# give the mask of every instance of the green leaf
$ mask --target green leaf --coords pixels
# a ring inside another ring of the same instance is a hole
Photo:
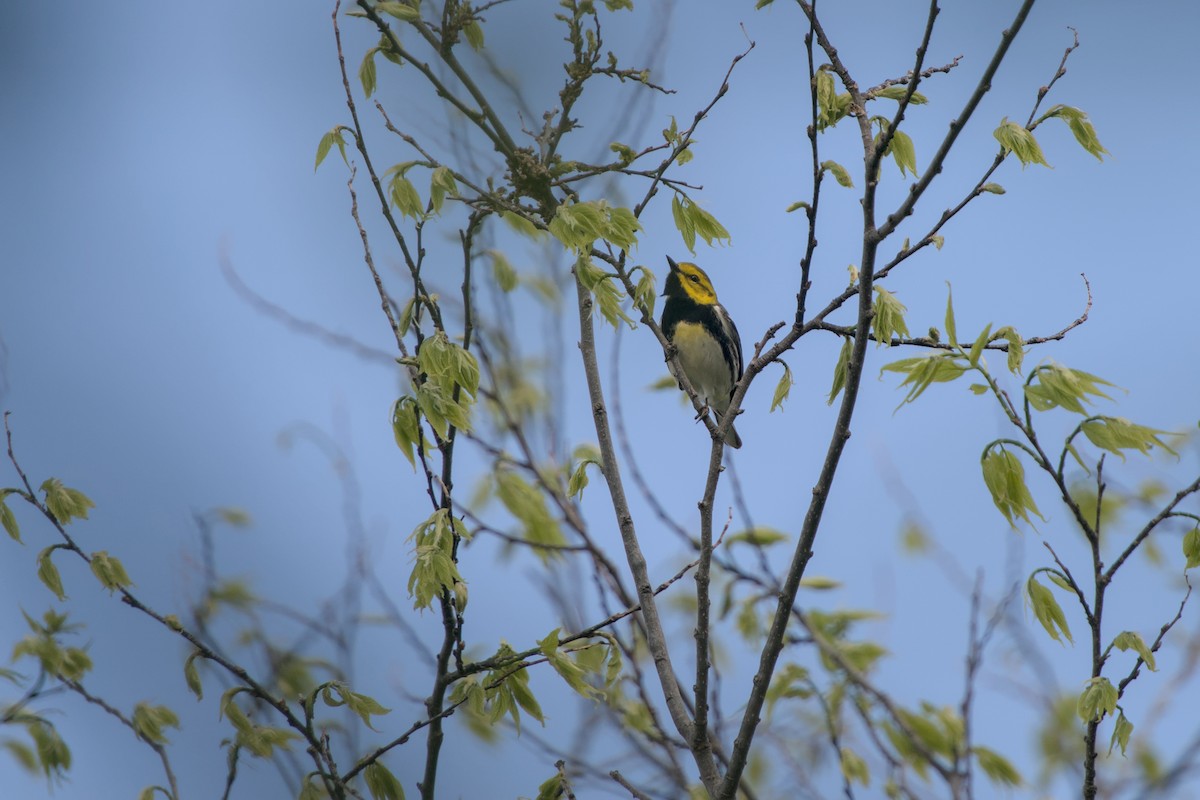
[[[910,333],[903,315],[908,310],[891,292],[879,285],[875,285],[874,317],[872,323],[872,331],[875,337],[877,346],[891,346],[893,336],[908,337]]]
[[[77,681],[83,678],[86,673],[92,670],[94,664],[87,652],[81,648],[69,647],[62,651],[62,661],[59,667],[58,673],[67,679]]]
[[[583,256],[589,253],[595,241],[599,239],[612,243],[622,250],[627,251],[637,243],[636,233],[642,230],[641,224],[629,209],[611,206],[604,200],[560,204],[556,209],[554,218],[549,223],[549,231],[565,246]]]
[[[677,121],[673,114],[671,117],[671,123],[669,127],[663,129],[662,134],[666,143],[673,145],[677,144],[680,140]]]
[[[392,426],[395,440],[397,445],[415,470],[415,463],[414,446],[422,441],[417,401],[408,395],[400,398],[394,403],[392,413]]]
[[[1001,195],[1005,194],[1006,190],[999,184],[989,182],[981,187],[981,191],[994,194]]]
[[[1021,161],[1023,167],[1033,163],[1049,166],[1045,159],[1041,149],[1034,136],[1029,130],[1005,117],[993,134],[1001,146],[1003,154],[1012,153]]]
[[[377,2],[374,7],[376,11],[384,13],[406,22],[415,22],[420,20],[420,14],[419,7],[415,7],[402,2]]]
[[[1114,746],[1119,746],[1122,756],[1126,756],[1126,751],[1134,726],[1126,717],[1122,710],[1118,714],[1110,742],[1109,755],[1111,755]]]
[[[632,298],[634,305],[649,316],[653,317],[657,295],[656,290],[656,279],[654,273],[647,268],[639,265],[633,271],[640,271],[641,275],[635,287]]]
[[[842,166],[836,162],[831,160],[827,160],[821,163],[821,171],[830,173],[841,186],[848,188],[853,188],[853,181],[848,171]]]
[[[999,754],[989,748],[977,745],[973,747],[972,751],[976,758],[980,767],[993,783],[1010,787],[1020,787],[1023,783],[1023,779],[1019,772],[1011,762]]]
[[[400,169],[394,167],[389,170],[390,176],[389,185],[389,196],[391,205],[399,210],[403,215],[419,221],[425,217],[425,207],[414,185],[404,176],[411,164],[409,164]]]
[[[712,215],[687,197],[677,194],[672,200],[672,213],[677,228],[683,236],[684,242],[690,252],[695,253],[695,243],[697,236],[711,247],[715,240],[718,244],[731,242],[731,236],[727,229]]]
[[[40,762],[42,772],[48,777],[61,778],[71,766],[72,757],[69,748],[53,726],[39,717],[26,723],[26,730],[34,742],[37,758]]]
[[[454,596],[454,603],[456,608],[460,614],[467,608],[469,597],[469,592],[465,582],[459,581],[452,585],[451,590]]]
[[[689,215],[685,212],[683,204],[680,199],[680,195],[676,194],[672,200],[672,212],[675,225],[681,234],[685,245],[691,253],[695,254],[695,227]]]
[[[951,741],[946,734],[934,721],[914,712],[899,708],[897,715],[904,723],[910,733],[902,731],[897,727],[885,722],[884,731],[897,750],[919,775],[923,775],[925,768],[925,758],[921,753],[925,751],[949,755]],[[923,746],[918,749],[917,743]]]
[[[544,561],[561,556],[555,547],[565,545],[566,541],[558,522],[548,509],[544,495],[514,470],[502,468],[495,471],[496,495],[508,510],[522,525],[524,539],[534,545],[544,545],[549,547],[533,547],[534,552]]]
[[[802,578],[799,585],[804,588],[816,591],[825,591],[840,588],[843,584],[835,579],[818,576],[811,576]]]
[[[968,355],[968,362],[973,367],[977,366],[983,351],[991,336],[991,325],[989,323],[976,339],[971,348]]]
[[[471,396],[477,396],[480,378],[480,373],[478,363],[474,355],[457,343],[450,341],[444,332],[440,331],[432,337],[426,338],[418,355],[418,359],[422,369],[431,375],[438,374],[438,376],[451,381]],[[428,348],[431,342],[436,342],[441,349],[439,365],[435,372],[428,368],[424,356],[430,352]]]
[[[21,542],[19,526],[14,515],[5,502],[6,498],[14,490],[0,490],[0,524],[13,540]]]
[[[237,527],[241,528],[248,527],[252,524],[252,518],[248,511],[241,508],[228,506],[225,506],[214,509],[217,515],[222,522],[233,527]]]
[[[499,216],[514,230],[520,234],[536,241],[539,241],[546,236],[546,231],[538,227],[531,221],[522,215],[512,212],[502,211]]]
[[[347,166],[349,166],[348,158],[346,154],[346,147],[342,132],[348,130],[344,125],[338,125],[323,135],[318,145],[314,167],[314,173],[328,154],[332,146],[336,144],[343,159]]]
[[[404,800],[405,795],[401,784],[397,778],[385,767],[381,761],[375,760],[364,769],[364,779],[373,800]]]
[[[626,251],[637,244],[636,233],[643,230],[643,227],[630,208],[616,207],[606,208],[608,216],[603,239],[616,245],[622,250]]]
[[[56,520],[63,525],[69,524],[73,518],[88,519],[88,510],[95,507],[94,503],[80,491],[66,487],[57,478],[48,478],[41,484],[40,489],[44,492],[46,505]]]
[[[1007,358],[1007,367],[1014,374],[1020,374],[1024,355],[1024,341],[1014,328],[1010,326],[1005,326],[996,331],[996,337],[1003,337],[1008,343]]]
[[[627,166],[633,163],[637,156],[636,151],[631,147],[620,142],[614,142],[609,145],[610,150],[616,154],[621,165]]]
[[[954,381],[968,369],[962,357],[954,353],[946,353],[936,355],[901,359],[883,366],[880,372],[895,372],[906,375],[899,388],[910,386],[908,393],[898,407],[914,401],[933,383],[948,382]]]
[[[498,287],[505,293],[511,293],[519,285],[519,275],[503,253],[497,250],[488,250],[487,254],[492,258],[492,275]]]
[[[819,132],[835,125],[849,114],[851,99],[849,93],[837,93],[833,76],[828,65],[823,65],[817,73],[815,77],[818,112],[816,123]]]
[[[658,391],[673,390],[677,388],[678,384],[677,380],[672,375],[668,374],[661,377],[645,388],[650,391]]]
[[[377,82],[376,66],[374,60],[375,55],[379,50],[378,46],[367,50],[360,67],[358,74],[361,83],[366,97],[371,97],[376,90]],[[318,158],[318,166],[320,159],[320,155]]]
[[[1039,366],[1035,371],[1035,378],[1026,385],[1025,394],[1034,410],[1044,411],[1059,407],[1081,414],[1088,414],[1083,404],[1092,402],[1091,397],[1111,398],[1101,390],[1099,386],[1115,386],[1105,380],[1086,372],[1069,368],[1055,363]]]
[[[1016,519],[1021,519],[1032,526],[1031,512],[1045,521],[1026,485],[1023,465],[1018,458],[1003,445],[990,445],[985,450],[981,462],[984,480],[995,504],[1011,526],[1016,527]]]
[[[1067,640],[1074,643],[1063,611],[1049,588],[1036,581],[1037,571],[1027,580],[1026,587],[1027,597],[1036,617],[1054,641],[1062,642],[1061,636],[1065,636]]]
[[[1167,434],[1171,432],[1151,428],[1133,423],[1126,419],[1106,416],[1100,416],[1082,423],[1081,428],[1086,437],[1096,446],[1125,458],[1123,450],[1134,449],[1145,455],[1156,445],[1175,456],[1179,454],[1158,437],[1162,434]]]
[[[443,591],[452,591],[454,585],[463,581],[453,558],[455,538],[469,538],[467,530],[460,520],[455,519],[448,509],[440,509],[415,528],[409,539],[413,544],[413,566],[407,586],[408,594],[414,599],[414,609],[428,608]]]
[[[907,172],[911,172],[914,177],[918,177],[916,166],[915,146],[908,134],[900,130],[895,130],[884,155],[891,155],[901,172],[903,177]]]
[[[833,381],[827,404],[832,405],[837,396],[843,390],[848,372],[850,359],[852,354],[853,339],[846,337],[843,341],[835,367]]]
[[[909,520],[904,525],[901,532],[901,545],[908,554],[915,555],[926,553],[930,548],[930,538],[924,527],[915,521]]]
[[[535,800],[561,800],[564,795],[564,781],[561,773],[556,773],[548,779],[540,784],[538,788],[538,793]]]
[[[1085,113],[1080,109],[1059,104],[1051,108],[1039,119],[1038,123],[1051,118],[1062,119],[1069,127],[1077,142],[1088,152],[1102,162],[1105,154],[1110,154],[1099,141],[1094,127]]]
[[[774,391],[772,401],[769,412],[773,412],[777,408],[782,408],[784,402],[789,396],[791,389],[794,384],[794,379],[789,366],[784,361],[778,361],[782,365],[784,371]]]
[[[889,653],[885,648],[874,642],[866,641],[862,642],[846,642],[840,643],[836,646],[846,661],[860,673],[865,673],[870,671],[878,660]],[[828,664],[827,668],[832,668],[833,664]]]
[[[59,573],[51,559],[51,553],[63,545],[52,545],[42,550],[37,557],[37,575],[44,585],[52,591],[60,601],[65,599],[65,594]]]
[[[298,734],[288,729],[270,727],[251,724],[244,730],[239,730],[236,737],[236,743],[255,757],[266,759],[272,757],[276,748],[290,751],[290,742],[300,738]]]
[[[479,371],[475,357],[461,346],[449,340],[444,331],[439,331],[423,341],[417,355],[418,366],[428,379],[417,387],[416,402],[420,411],[441,438],[447,436],[450,426],[466,431],[472,429],[470,415],[478,389]],[[402,438],[398,433],[397,441],[403,449]],[[394,406],[394,430],[396,421]]]
[[[497,705],[493,710],[494,715],[497,710],[504,711],[505,705],[519,734],[520,727],[518,709],[524,712],[544,726],[544,715],[536,699],[529,688],[529,676],[527,671],[523,669],[514,670],[510,664],[501,670],[495,670],[489,673],[487,683],[491,685],[500,682],[496,689],[492,690],[493,702]],[[498,654],[514,655],[512,650],[505,644]]]
[[[406,334],[412,326],[414,317],[421,311],[422,307],[417,296],[414,295],[408,299],[402,309],[396,326],[402,335]]]
[[[786,663],[778,670],[767,691],[766,696],[768,718],[773,712],[774,707],[779,700],[787,698],[806,699],[812,696],[814,687],[808,669],[798,664],[792,663]]]
[[[594,311],[598,310],[607,321],[615,328],[623,321],[631,328],[635,327],[635,323],[622,308],[622,302],[625,296],[613,277],[597,267],[589,256],[582,255],[576,260],[575,270],[582,284],[595,298]]]
[[[746,543],[760,547],[768,546],[788,541],[788,535],[774,529],[762,526],[757,526],[732,534],[726,538],[727,545],[731,546],[738,543]]]
[[[1186,559],[1186,564],[1185,569],[1190,569],[1200,565],[1200,524],[1183,536],[1182,548]]]
[[[221,581],[209,594],[211,602],[228,606],[240,610],[246,610],[252,607],[257,601],[256,596],[244,580],[234,578]]]
[[[847,783],[859,783],[864,787],[870,785],[870,775],[866,761],[849,748],[843,746],[840,750],[840,763],[842,773]]]
[[[304,776],[302,787],[297,800],[325,800],[328,796],[323,787],[313,782],[314,778],[318,777],[318,773],[311,772]]]
[[[154,706],[144,702],[139,702],[134,709],[132,717],[133,729],[138,736],[148,742],[159,745],[164,745],[170,743],[162,729],[168,727],[179,729],[180,725],[178,717],[171,709],[165,706]]]
[[[601,455],[598,449],[591,445],[581,445],[575,449],[573,457],[577,462],[568,482],[568,496],[581,499],[583,490],[588,484],[586,468],[589,464],[594,465],[602,469],[602,462]]]
[[[1113,646],[1122,651],[1134,650],[1150,671],[1156,671],[1156,664],[1154,654],[1139,634],[1131,631],[1124,631],[1114,638]]]
[[[346,684],[340,681],[331,681],[321,686],[321,697],[326,704],[332,707],[338,707],[345,705],[349,710],[358,715],[371,730],[376,730],[371,721],[371,716],[381,716],[390,713],[391,709],[384,707],[370,696],[353,692]]]
[[[443,207],[446,194],[458,195],[458,186],[452,171],[444,166],[439,166],[432,171],[430,197],[434,213],[440,213]]]
[[[203,698],[203,687],[195,661],[203,654],[197,649],[186,658],[184,670],[185,680],[188,688],[196,697],[198,701]]]
[[[875,97],[900,101],[907,92],[907,87],[903,85],[893,85],[884,88],[875,93]],[[928,103],[928,98],[919,92],[914,92],[909,102],[914,105],[920,105]]]
[[[15,739],[5,739],[0,741],[0,746],[8,751],[23,769],[34,775],[38,770],[38,760],[32,748],[20,741]]]
[[[598,699],[603,695],[586,681],[586,673],[570,656],[559,650],[559,628],[555,628],[544,639],[537,642],[539,648],[551,665],[571,688],[582,696],[591,699]]]
[[[807,211],[811,209],[810,203],[803,201],[798,201],[791,204],[785,209],[785,213],[790,213],[800,209],[804,209]]]
[[[403,66],[404,62],[404,58],[391,37],[385,33],[381,35],[379,42],[376,47],[379,53],[383,55],[386,59],[397,66]]]
[[[1117,690],[1106,677],[1093,677],[1088,680],[1085,688],[1079,697],[1076,712],[1083,722],[1101,721],[1106,714],[1110,714],[1115,711],[1118,698]]]
[[[1075,589],[1067,578],[1055,570],[1046,570],[1043,574],[1047,575],[1051,582],[1058,586],[1068,593],[1074,593]]]
[[[98,551],[91,554],[89,560],[91,570],[104,587],[111,592],[133,584],[121,562],[115,557],[110,556],[106,551]]]
[[[950,344],[957,347],[958,343],[956,329],[956,322],[952,304],[952,290],[948,283],[948,290],[947,305],[945,317],[945,325]]]
[[[463,32],[470,47],[477,52],[481,51],[484,47],[484,35],[483,28],[476,19],[472,19],[463,28]]]

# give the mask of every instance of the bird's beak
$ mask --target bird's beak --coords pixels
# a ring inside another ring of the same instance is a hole
[[[666,259],[669,265],[671,271],[678,271],[678,265],[671,257],[667,256]]]

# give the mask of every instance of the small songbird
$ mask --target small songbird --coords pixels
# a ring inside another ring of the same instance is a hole
[[[676,347],[680,366],[694,389],[708,407],[713,409],[719,422],[728,409],[734,388],[743,371],[743,357],[739,332],[724,307],[720,304],[710,279],[700,267],[690,262],[677,263],[668,256],[669,271],[663,294],[666,299],[661,318],[661,327],[666,338]],[[725,442],[731,448],[741,448],[740,438],[731,424]]]

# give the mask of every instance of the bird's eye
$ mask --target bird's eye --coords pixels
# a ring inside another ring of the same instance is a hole
[[[696,275],[690,275],[689,278],[691,281],[695,283],[699,283],[699,277]]]

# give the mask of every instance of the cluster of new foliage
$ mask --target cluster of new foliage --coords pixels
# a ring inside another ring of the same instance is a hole
[[[1091,410],[1111,385],[1096,375],[1048,361],[1028,368],[1029,348],[1067,335],[1086,315],[1053,336],[1027,338],[1008,325],[960,335],[949,299],[942,331],[914,337],[886,278],[930,245],[941,248],[943,230],[969,202],[1005,190],[991,179],[1004,162],[1046,163],[1035,135],[1043,124],[1064,123],[1085,151],[1100,159],[1106,153],[1085,113],[1068,105],[1043,106],[1075,45],[1069,47],[1023,123],[1005,118],[995,130],[998,151],[974,184],[921,235],[895,242],[987,91],[1035,2],[1022,1],[969,95],[923,165],[903,124],[912,107],[930,102],[920,86],[959,77],[958,63],[925,63],[940,8],[932,0],[913,64],[895,78],[863,88],[830,39],[812,2],[796,1],[810,79],[811,193],[789,209],[807,217],[807,244],[798,259],[791,319],[755,333],[727,416],[734,419],[750,384],[773,364],[783,367],[770,409],[785,403],[794,378],[784,358],[808,333],[842,338],[828,401],[838,409],[801,527],[789,534],[753,527],[727,534],[714,519],[714,497],[723,475],[723,434],[706,415],[712,446],[696,531],[679,526],[638,470],[597,357],[597,317],[661,352],[700,413],[703,409],[655,320],[657,275],[630,259],[647,207],[667,199],[686,248],[729,240],[729,232],[693,198],[698,187],[679,178],[698,130],[730,89],[739,54],[706,105],[647,144],[614,143],[599,164],[563,157],[564,144],[581,125],[575,108],[596,82],[618,81],[627,92],[668,94],[647,68],[626,66],[601,38],[610,15],[635,14],[630,0],[562,0],[556,16],[566,37],[564,76],[557,96],[518,115],[520,95],[488,53],[486,17],[507,12],[505,2],[360,0],[332,17],[349,118],[319,140],[317,166],[336,148],[347,168],[352,214],[407,388],[392,408],[393,437],[428,497],[427,516],[413,526],[407,590],[415,612],[403,611],[369,570],[362,581],[384,617],[428,652],[426,683],[399,713],[347,685],[345,632],[362,621],[350,614],[334,627],[313,619],[305,646],[280,650],[257,615],[239,643],[223,642],[216,615],[272,609],[244,585],[217,575],[211,559],[213,525],[246,522],[231,509],[197,518],[207,558],[205,590],[185,614],[166,614],[145,602],[116,555],[85,549],[75,532],[93,504],[81,491],[24,474],[6,421],[13,488],[0,489],[0,521],[12,539],[47,538],[36,562],[39,579],[61,603],[67,600],[56,562],[79,557],[114,598],[113,614],[146,614],[189,648],[181,674],[196,698],[220,684],[219,712],[228,723],[226,795],[234,789],[240,758],[274,759],[287,792],[299,797],[437,798],[444,737],[451,731],[526,733],[545,717],[529,681],[531,672],[551,669],[587,701],[584,724],[610,733],[608,751],[539,740],[547,771],[528,782],[539,800],[571,796],[598,783],[635,798],[821,796],[972,797],[981,781],[1015,788],[1071,776],[1085,797],[1169,792],[1193,756],[1173,766],[1103,758],[1138,739],[1121,700],[1183,615],[1191,587],[1180,581],[1179,612],[1149,637],[1103,627],[1106,598],[1134,552],[1181,539],[1187,568],[1200,564],[1200,516],[1191,511],[1200,483],[1110,490],[1108,457],[1180,447],[1169,433]],[[1051,638],[1090,645],[1090,670],[1065,714],[1048,710],[1042,776],[1023,776],[1003,743],[978,743],[971,725],[975,683],[986,646],[1001,625],[1026,626],[1013,600],[975,593],[961,700],[905,708],[874,678],[884,648],[854,636],[867,613],[796,604],[798,589],[830,584],[804,575],[844,449],[871,345],[925,353],[885,363],[911,403],[935,384],[967,379],[973,393],[992,398],[1012,426],[1007,436],[981,444],[981,476],[1003,518],[1016,528],[1042,517],[1029,482],[1040,480],[1066,508],[1086,543],[1083,560],[1062,559],[1046,537],[1046,561],[1023,581],[1024,600]],[[70,768],[70,752],[46,710],[50,690],[102,707],[161,757],[164,778],[141,796],[181,798],[167,733],[180,719],[165,705],[118,709],[88,690],[91,661],[63,605],[34,619],[1,677],[17,688],[0,711],[4,746],[15,760],[53,781]],[[474,654],[464,635],[472,568],[467,543],[486,535],[532,552],[550,569],[574,569],[592,577],[555,601],[594,617],[548,631],[533,647]],[[517,343],[510,297],[525,290],[553,314],[573,308],[596,444],[573,445],[556,438],[552,380]],[[862,255],[845,289],[815,303],[810,292],[822,198],[829,180],[862,196]],[[450,112],[453,134],[436,143],[418,140],[373,96],[381,69],[431,89]],[[675,530],[692,561],[661,586],[651,579],[640,543],[649,531]],[[379,33],[351,79],[340,34],[349,17]],[[753,679],[740,686],[713,679],[717,653],[756,657]],[[848,133],[861,140],[862,162],[850,167],[821,156],[824,137]],[[543,268],[519,272],[495,243],[502,239],[540,254]],[[431,269],[426,243],[449,232],[460,248]],[[421,748],[421,774],[397,774],[393,761],[399,748]],[[36,533],[20,529],[9,504],[28,503],[45,518]],[[694,637],[673,640],[664,630],[664,614],[689,613]],[[908,182],[898,206],[881,209],[876,187],[885,179]],[[586,518],[579,503],[584,492],[602,494],[612,516]],[[406,267],[403,282],[375,267],[380,249]],[[633,513],[631,494],[638,492],[653,514]],[[1163,569],[1179,576],[1184,560],[1166,555]],[[415,631],[438,624],[432,649]],[[486,476],[464,497],[463,474]],[[1050,436],[1065,415],[1073,420],[1066,437]],[[411,159],[377,167],[397,147]],[[364,221],[361,196],[382,216]],[[988,353],[1002,357],[1008,370],[992,370]],[[618,751],[621,770],[604,767]],[[447,728],[452,714],[469,725]]]

